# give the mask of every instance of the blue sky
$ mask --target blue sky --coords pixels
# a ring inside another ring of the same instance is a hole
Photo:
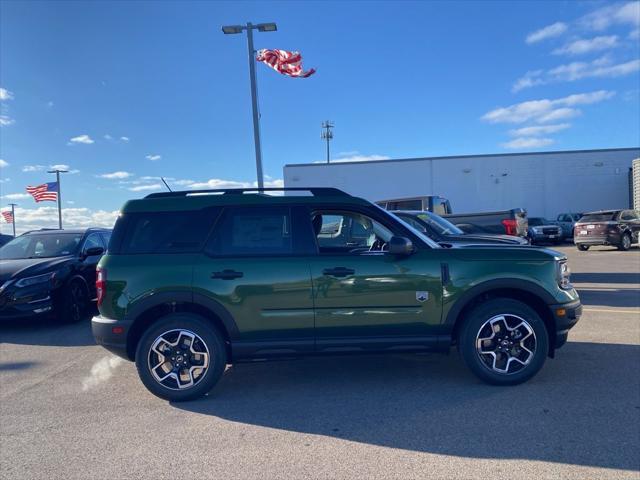
[[[24,186],[52,180],[43,170],[52,165],[64,165],[74,172],[62,177],[66,225],[110,224],[123,201],[160,189],[158,175],[169,177],[176,188],[251,184],[256,179],[245,36],[221,34],[221,24],[277,21],[279,32],[255,34],[256,47],[300,50],[306,68],[315,67],[318,73],[307,79],[290,79],[257,64],[265,174],[278,186],[285,163],[322,161],[325,147],[320,138],[320,123],[327,118],[335,122],[334,157],[368,159],[522,151],[631,147],[640,145],[640,2],[363,2],[125,2],[5,2],[0,2],[0,151],[2,208],[10,201],[18,202],[18,229],[55,225],[54,203],[37,205],[24,195]]]

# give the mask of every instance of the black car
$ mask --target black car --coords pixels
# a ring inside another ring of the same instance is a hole
[[[582,251],[588,250],[590,246],[599,245],[608,245],[615,246],[620,250],[629,250],[632,244],[636,244],[640,243],[640,210],[611,210],[585,213],[583,217],[575,224],[574,231],[574,241],[578,249]]]
[[[521,237],[511,235],[489,234],[476,234],[466,233],[462,230],[447,220],[431,212],[425,211],[394,211],[392,212],[413,227],[426,234],[431,238],[441,244],[450,244],[454,246],[490,244],[519,245],[528,245],[527,240]]]
[[[96,299],[96,265],[105,251],[112,231],[105,229],[91,228],[78,230],[41,230],[28,232],[15,238],[0,248],[0,319],[16,319],[37,316],[54,316],[63,321],[79,321],[87,315],[92,299]]]
[[[544,243],[559,244],[562,240],[562,227],[557,225],[550,221],[542,217],[530,217],[528,220],[528,234],[532,244],[539,244]]]

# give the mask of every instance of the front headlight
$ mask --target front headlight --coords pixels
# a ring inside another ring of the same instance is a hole
[[[566,260],[558,262],[557,267],[558,285],[563,289],[569,289],[573,288],[570,282],[570,275],[571,271]]]
[[[15,286],[20,288],[47,283],[54,279],[55,273],[49,273],[30,277],[22,278],[15,282]]]

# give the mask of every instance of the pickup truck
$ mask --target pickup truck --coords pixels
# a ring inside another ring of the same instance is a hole
[[[395,211],[404,210],[420,210],[434,213],[446,219],[455,225],[465,233],[476,234],[503,234],[523,237],[527,237],[528,226],[526,210],[519,208],[502,211],[459,214],[453,214],[449,200],[440,196],[420,196],[389,200],[382,200],[374,203],[387,210]]]

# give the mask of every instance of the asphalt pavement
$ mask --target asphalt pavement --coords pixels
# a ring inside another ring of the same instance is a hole
[[[557,248],[569,255],[573,278],[585,305],[584,317],[571,332],[569,341],[532,381],[516,387],[494,387],[483,384],[467,371],[457,354],[339,357],[244,364],[229,367],[220,383],[203,400],[170,405],[148,393],[139,380],[133,364],[115,358],[93,342],[89,324],[57,325],[46,322],[0,325],[0,478],[13,479],[148,479],[415,478],[640,478],[640,248],[625,253],[602,247],[579,253],[573,246]]]

